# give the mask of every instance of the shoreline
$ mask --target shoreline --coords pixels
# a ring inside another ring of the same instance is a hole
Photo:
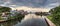
[[[20,21],[24,18],[20,19],[18,18],[14,18],[12,19],[4,20],[0,20],[0,23],[9,22],[7,21],[16,20],[20,20]]]

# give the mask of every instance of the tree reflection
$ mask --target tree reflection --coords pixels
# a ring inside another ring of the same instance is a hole
[[[18,22],[22,21],[19,19],[15,19],[17,20],[10,20],[7,22],[0,23],[0,26],[13,26],[17,24],[18,24]]]

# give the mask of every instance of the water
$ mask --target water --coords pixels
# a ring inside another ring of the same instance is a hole
[[[2,23],[0,23],[0,26],[47,26],[47,25],[44,19],[42,18],[40,17],[42,16],[38,16],[34,14],[27,14],[29,15],[25,15],[25,17],[21,20],[17,19],[6,22]]]
[[[20,20],[16,19],[17,20],[11,20],[7,22],[0,23],[0,26],[13,26],[19,23],[18,22],[20,23]]]

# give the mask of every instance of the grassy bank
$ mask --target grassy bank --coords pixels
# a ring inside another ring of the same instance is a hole
[[[53,22],[56,26],[60,26],[60,20],[58,20],[50,16],[47,16],[47,18]]]
[[[13,20],[17,20],[21,21],[24,17],[24,15],[20,15],[18,16],[19,15],[13,16],[11,18],[11,16],[7,18],[9,19],[5,20],[4,18],[0,17],[0,22],[4,22]]]

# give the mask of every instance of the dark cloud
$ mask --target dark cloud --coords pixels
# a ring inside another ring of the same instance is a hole
[[[47,7],[45,6],[50,7],[52,6],[53,7],[55,6],[53,5],[54,3],[56,7],[56,3],[57,5],[60,1],[60,0],[0,0],[0,4],[3,4],[7,6],[7,5],[11,6],[10,5],[22,6],[33,7],[37,7],[35,8],[42,7]],[[7,3],[8,2],[10,3]]]
[[[13,3],[16,4],[22,6],[20,5],[25,6],[36,7],[42,7],[44,5],[45,1],[48,1],[46,0],[13,0],[12,4]]]

